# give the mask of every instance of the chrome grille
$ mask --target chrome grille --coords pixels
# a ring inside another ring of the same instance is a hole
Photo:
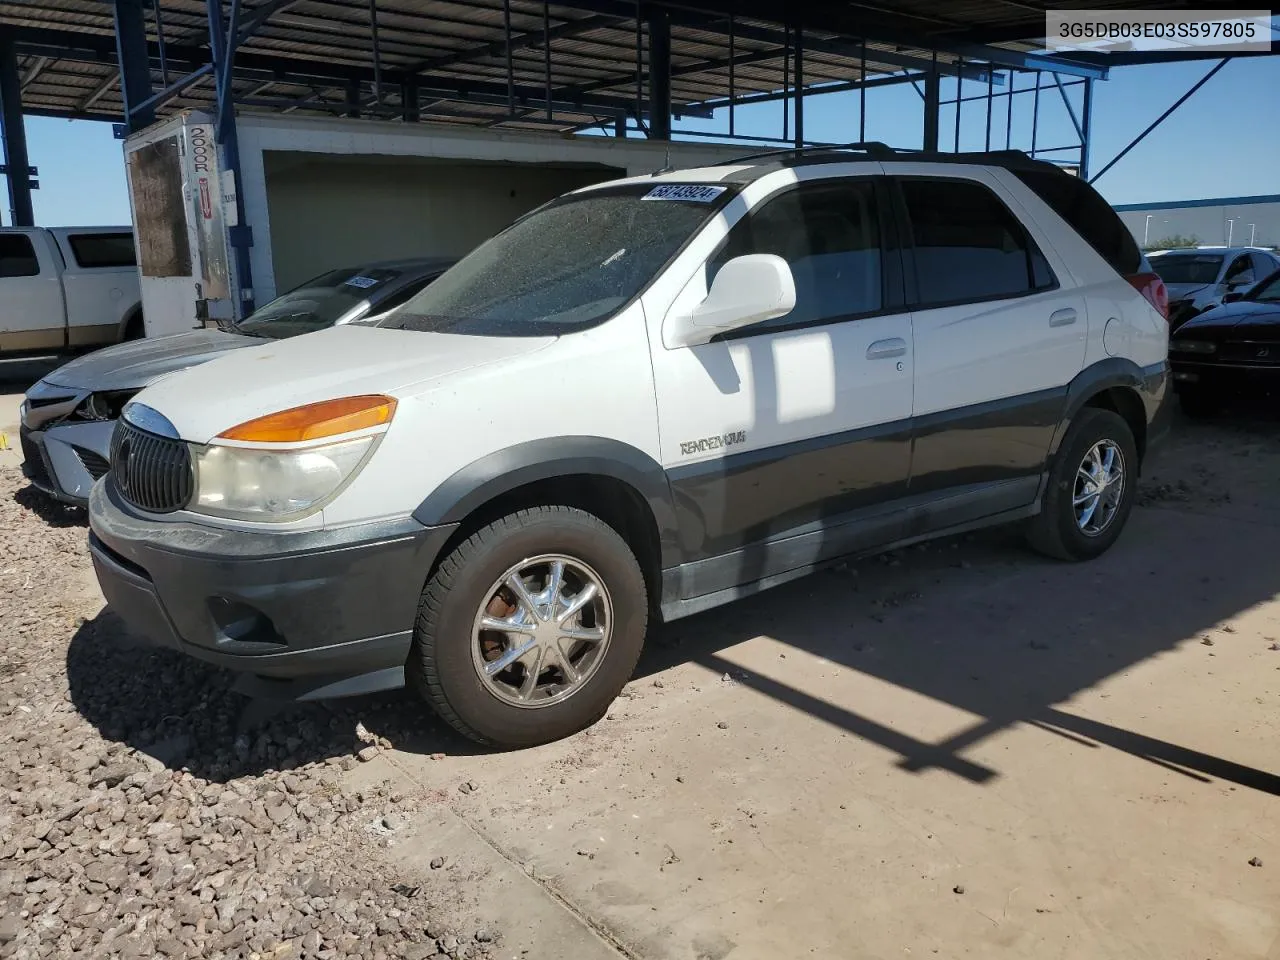
[[[1227,341],[1220,346],[1218,356],[1222,362],[1237,363],[1261,366],[1280,365],[1280,341]]]
[[[187,446],[183,442],[142,431],[122,418],[117,423],[111,445],[110,471],[116,487],[127,501],[147,511],[164,513],[181,509],[189,502],[193,491],[193,473]]]

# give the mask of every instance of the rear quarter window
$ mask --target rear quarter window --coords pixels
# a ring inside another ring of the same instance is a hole
[[[137,263],[132,233],[115,233],[111,234],[68,234],[68,241],[77,265],[84,269],[136,267]]]
[[[1136,241],[1121,219],[1102,196],[1086,182],[1069,174],[1046,170],[1012,169],[1012,173],[1063,219],[1114,269],[1123,276],[1140,272],[1142,264],[1142,253]]]

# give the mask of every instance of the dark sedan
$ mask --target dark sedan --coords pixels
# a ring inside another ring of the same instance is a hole
[[[1170,338],[1170,362],[1175,388],[1184,412],[1194,417],[1214,413],[1229,396],[1257,397],[1273,404],[1280,396],[1280,270],[1242,294],[1228,294],[1223,305],[1205,312],[1184,324]]]

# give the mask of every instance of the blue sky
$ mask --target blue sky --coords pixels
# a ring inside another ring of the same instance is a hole
[[[1280,124],[1275,123],[1276,90],[1280,90],[1280,56],[1241,58],[1232,62],[1095,184],[1112,204],[1280,193]],[[121,144],[113,138],[110,124],[27,118],[30,159],[38,168],[41,186],[34,196],[37,222],[43,225],[127,224],[130,220]],[[1091,166],[1095,172],[1217,62],[1205,61],[1112,69],[1109,81],[1096,84]],[[867,91],[867,138],[905,147],[921,146],[923,101],[909,84]],[[809,139],[836,142],[858,139],[858,95],[839,93],[806,98],[805,133]],[[1040,147],[1070,144],[1076,134],[1057,93],[1041,93]],[[735,122],[739,133],[777,136],[781,131],[781,106],[772,102],[738,110]],[[985,144],[985,103],[966,102],[962,119],[961,149],[981,149]],[[1032,96],[1015,97],[1013,147],[1029,147]],[[1004,147],[1006,106],[998,99],[993,122],[993,146]],[[951,149],[955,116],[945,106],[941,126],[942,149]],[[727,130],[726,117],[677,125],[692,129]],[[943,79],[943,100],[954,97],[954,81]],[[965,83],[966,97],[985,91],[985,85]],[[1071,88],[1077,104],[1081,88]]]

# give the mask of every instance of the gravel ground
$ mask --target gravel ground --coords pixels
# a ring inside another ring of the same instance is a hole
[[[433,798],[379,788],[366,794],[343,791],[341,773],[431,721],[400,697],[294,710],[248,723],[247,701],[229,690],[230,676],[175,653],[132,645],[115,616],[101,611],[85,546],[84,513],[55,505],[27,486],[17,470],[0,470],[0,622],[0,902],[0,957],[33,958],[364,958],[485,957],[494,949],[496,932],[458,919],[456,907],[429,897],[421,880],[392,874],[379,848],[392,844],[413,810]]]

